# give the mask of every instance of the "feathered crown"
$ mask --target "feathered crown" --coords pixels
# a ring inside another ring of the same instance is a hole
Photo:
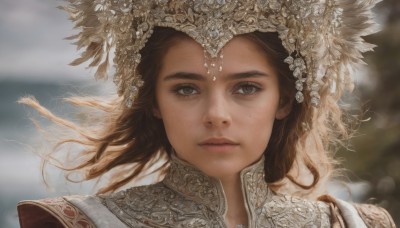
[[[68,12],[76,28],[80,29],[79,34],[68,38],[77,40],[76,45],[85,49],[81,56],[70,64],[75,65],[90,61],[89,67],[97,67],[95,78],[107,79],[110,50],[115,46],[115,59],[116,70],[114,81],[118,87],[118,94],[123,97],[126,105],[130,108],[143,82],[136,69],[141,60],[140,50],[144,47],[156,26],[172,28],[185,33],[199,43],[212,57],[216,57],[225,44],[236,35],[257,31],[278,33],[283,45],[290,55],[285,60],[293,72],[296,82],[295,86],[297,90],[296,100],[301,103],[304,99],[304,92],[307,91],[313,105],[318,105],[320,98],[319,91],[322,86],[338,89],[342,89],[351,84],[349,69],[356,64],[362,63],[362,53],[371,50],[375,46],[365,42],[362,37],[378,31],[371,10],[380,0],[145,0],[66,0],[70,3],[60,7]]]

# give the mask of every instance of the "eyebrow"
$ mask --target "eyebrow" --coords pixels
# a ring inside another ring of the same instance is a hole
[[[176,79],[185,79],[201,81],[205,81],[207,79],[203,75],[195,73],[183,72],[178,72],[167,76],[162,80],[167,81],[168,81]],[[267,77],[269,76],[267,73],[255,70],[253,71],[249,71],[245,72],[235,73],[227,75],[226,79],[229,80],[236,80],[240,79],[249,78]]]
[[[270,76],[267,73],[255,70],[251,71],[244,72],[229,74],[227,77],[228,79],[233,80],[248,78],[253,78],[266,77]]]
[[[200,74],[195,73],[183,72],[178,72],[167,76],[162,80],[167,81],[168,81],[176,79],[188,79],[192,80],[205,81],[205,77]]]

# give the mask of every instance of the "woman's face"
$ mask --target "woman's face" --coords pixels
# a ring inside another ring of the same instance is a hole
[[[191,38],[179,38],[168,50],[163,59],[161,69],[157,79],[156,89],[157,109],[154,114],[163,120],[167,136],[178,157],[190,163],[208,175],[218,178],[231,175],[236,175],[244,168],[260,159],[269,141],[273,125],[275,119],[283,119],[286,115],[285,109],[279,107],[280,94],[277,74],[274,68],[269,62],[260,47],[245,37],[235,37],[223,48],[223,70],[217,74],[217,79],[213,81],[212,76],[208,74],[204,65],[205,59],[203,48]]]

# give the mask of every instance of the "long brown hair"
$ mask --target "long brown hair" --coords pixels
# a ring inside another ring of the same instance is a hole
[[[155,82],[162,64],[163,57],[172,43],[187,35],[169,28],[157,27],[145,46],[141,51],[142,59],[138,69],[144,81],[144,85],[140,90],[132,108],[119,108],[121,100],[117,98],[106,101],[91,98],[77,97],[65,99],[69,102],[79,106],[89,106],[99,110],[103,110],[103,118],[97,121],[96,130],[84,129],[80,126],[56,116],[43,107],[35,100],[28,97],[22,98],[19,102],[32,106],[42,114],[60,125],[74,130],[84,137],[72,137],[60,140],[55,146],[53,152],[62,145],[68,143],[78,143],[85,148],[81,154],[81,162],[73,167],[59,166],[65,171],[85,171],[85,180],[95,179],[109,172],[113,173],[113,177],[98,193],[104,193],[114,191],[141,177],[157,163],[162,162],[156,170],[164,173],[167,169],[172,149],[167,137],[162,121],[153,115],[153,111],[156,104],[155,93]],[[302,189],[312,189],[320,182],[321,178],[327,179],[332,169],[333,159],[329,152],[329,145],[333,145],[340,137],[348,134],[341,119],[341,111],[336,102],[340,96],[327,95],[328,88],[322,88],[321,104],[319,108],[314,108],[306,101],[300,104],[294,101],[295,89],[295,80],[287,64],[283,61],[288,55],[277,33],[254,32],[241,35],[253,41],[265,51],[267,57],[275,67],[279,75],[279,80],[282,104],[291,104],[291,111],[289,116],[282,120],[276,120],[270,140],[265,152],[265,179],[275,191],[283,185],[283,181],[287,179]],[[301,177],[311,172],[312,180],[305,183]],[[47,159],[51,162],[53,156],[52,152]],[[306,172],[302,171],[302,167],[306,167]]]

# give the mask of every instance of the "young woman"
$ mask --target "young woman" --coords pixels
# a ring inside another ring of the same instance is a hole
[[[372,205],[354,205],[326,195],[325,184],[333,174],[335,162],[330,152],[337,143],[348,135],[338,101],[349,82],[349,68],[360,62],[361,53],[372,48],[359,37],[372,32],[370,8],[374,5],[371,0],[343,1],[289,1],[229,0],[185,1],[181,0],[127,1],[107,1],[71,0],[65,8],[82,31],[76,36],[78,47],[87,49],[74,64],[92,60],[90,66],[98,66],[97,77],[106,77],[109,51],[115,46],[116,73],[114,80],[118,88],[119,98],[108,101],[95,101],[87,99],[69,99],[74,104],[94,107],[104,111],[104,118],[93,121],[83,128],[53,115],[32,98],[24,98],[20,101],[35,108],[58,124],[68,127],[79,133],[81,137],[65,139],[58,144],[77,143],[85,147],[77,166],[70,170],[86,171],[86,179],[95,179],[111,172],[110,182],[95,196],[68,196],[51,199],[21,202],[18,206],[21,227],[299,227],[395,227],[390,215],[383,209]],[[163,177],[162,182],[116,191],[150,172],[155,166]]]

